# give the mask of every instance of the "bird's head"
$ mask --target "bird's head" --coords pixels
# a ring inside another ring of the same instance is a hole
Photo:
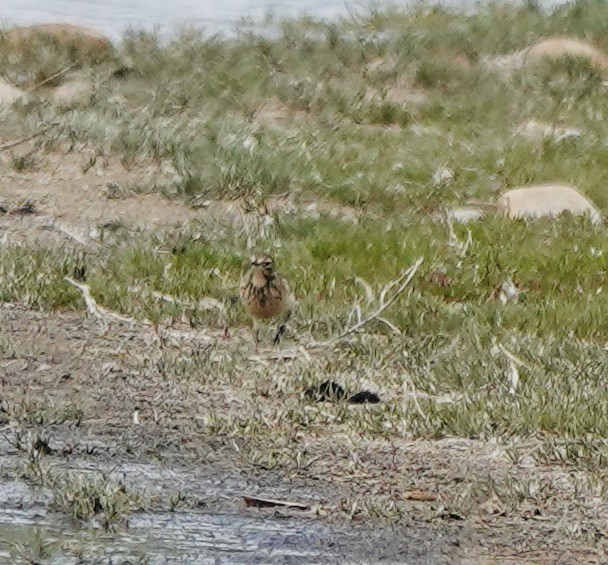
[[[274,259],[267,255],[260,255],[258,256],[252,256],[250,259],[250,267],[254,268],[258,268],[262,270],[265,274],[269,274],[273,272],[274,266]]]

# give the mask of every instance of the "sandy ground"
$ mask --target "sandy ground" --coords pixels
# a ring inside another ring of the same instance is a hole
[[[126,327],[101,328],[97,319],[77,313],[47,315],[5,305],[0,312],[2,332],[15,347],[9,358],[0,361],[7,439],[33,429],[47,437],[51,452],[45,458],[54,469],[97,470],[121,475],[131,487],[165,501],[179,492],[187,502],[184,517],[190,526],[202,520],[201,528],[209,528],[209,516],[232,516],[233,520],[256,519],[256,530],[276,529],[276,519],[288,520],[291,529],[304,536],[317,532],[331,538],[331,553],[325,546],[316,548],[315,556],[340,556],[352,559],[405,558],[414,562],[443,562],[473,542],[467,528],[461,524],[409,520],[390,526],[349,520],[340,509],[341,501],[356,493],[363,478],[356,470],[341,477],[331,476],[320,463],[313,472],[289,473],[261,469],[241,461],[237,440],[209,435],[204,424],[210,405],[219,401],[228,411],[244,401],[246,394],[217,387],[214,382],[168,379],[150,367],[162,363],[157,339],[152,331]],[[309,511],[245,508],[243,495],[298,501],[311,506]],[[25,458],[25,454],[6,446],[2,459],[5,482]],[[190,356],[201,342],[190,336],[162,348]],[[359,455],[373,459],[383,468],[388,445],[367,446]],[[31,494],[25,497],[36,511],[50,511],[53,507]],[[37,413],[41,424],[32,426],[20,422],[24,409],[30,415]],[[175,541],[166,556],[180,555],[188,548]],[[293,547],[295,554],[305,555],[310,549],[303,538],[301,547]],[[348,458],[352,455],[347,443],[340,447],[339,457]],[[159,509],[146,513],[154,521],[163,517]],[[201,541],[198,556],[208,554],[209,546]],[[136,525],[143,517],[137,515],[129,519]],[[371,482],[380,484],[382,475],[376,475]],[[0,518],[0,542],[3,536]],[[282,536],[281,526],[275,536]]]
[[[50,244],[74,243],[80,245],[95,245],[112,239],[118,233],[148,233],[184,226],[192,221],[212,229],[223,227],[243,229],[260,221],[260,214],[248,211],[237,201],[205,200],[194,208],[186,205],[176,199],[168,199],[159,194],[157,186],[165,187],[170,191],[173,171],[148,163],[132,163],[126,166],[115,158],[102,156],[84,150],[79,152],[48,154],[36,161],[30,169],[18,172],[11,169],[11,157],[6,153],[0,153],[0,239],[4,245],[17,245],[35,242]],[[297,199],[280,196],[268,200],[262,215],[280,210],[282,214],[315,217],[324,214],[351,222],[357,221],[359,213],[351,208],[330,203],[321,199],[301,197]],[[21,157],[29,156],[28,146],[21,146],[15,155]]]
[[[104,329],[96,318],[80,313],[44,314],[5,304],[0,311],[0,324],[13,349],[9,358],[0,360],[6,438],[26,428],[44,432],[52,451],[47,457],[53,465],[73,469],[118,469],[133,484],[166,498],[179,490],[194,508],[197,501],[204,501],[204,512],[275,520],[277,511],[245,508],[243,495],[288,499],[311,505],[311,510],[301,515],[284,509],[277,510],[305,530],[312,523],[329,528],[339,553],[352,558],[407,558],[414,562],[469,561],[506,562],[602,562],[604,553],[594,542],[606,528],[607,504],[576,491],[576,482],[584,479],[584,474],[567,468],[538,466],[530,459],[514,465],[500,444],[463,438],[412,441],[356,440],[336,432],[329,445],[326,437],[306,437],[314,457],[302,468],[289,471],[266,470],[241,459],[242,440],[212,435],[204,424],[212,405],[235,411],[252,391],[228,388],[210,379],[168,378],[161,369],[168,355],[192,356],[205,338],[215,340],[217,347],[231,349],[234,345],[223,342],[220,335],[176,333],[161,347],[152,329],[119,325]],[[518,501],[511,505],[490,492],[488,482],[506,483],[514,477],[553,491],[550,504]],[[396,500],[399,513],[378,521],[343,506],[344,499],[361,505]],[[9,450],[2,460],[6,470],[26,455]],[[39,426],[24,424],[33,413],[43,415]],[[370,545],[359,536],[369,530],[378,538]],[[588,533],[586,542],[580,537],[581,531]]]

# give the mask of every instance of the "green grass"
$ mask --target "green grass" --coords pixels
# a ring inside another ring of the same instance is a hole
[[[608,323],[602,314],[606,297],[608,247],[600,238],[604,228],[594,228],[585,218],[565,218],[557,222],[513,222],[500,218],[488,218],[467,227],[455,226],[456,236],[464,242],[469,230],[472,243],[464,256],[450,243],[447,227],[435,221],[420,219],[414,229],[412,221],[364,220],[355,225],[327,218],[285,220],[278,226],[264,248],[280,243],[274,252],[282,272],[294,281],[301,312],[297,323],[303,331],[319,322],[345,317],[354,303],[366,301],[364,288],[356,279],[362,279],[377,291],[421,256],[426,260],[413,282],[411,294],[386,314],[403,331],[448,334],[469,318],[496,332],[517,330],[544,336],[571,336],[599,339],[608,339]],[[163,305],[151,296],[154,291],[168,294],[188,303],[207,296],[226,302],[238,294],[238,285],[247,263],[244,237],[236,235],[191,243],[173,235],[159,250],[156,239],[110,250],[102,256],[84,257],[80,252],[53,249],[10,248],[4,252],[0,273],[3,279],[1,298],[4,302],[18,301],[41,309],[82,308],[82,295],[63,279],[81,265],[87,265],[87,279],[97,300],[108,308],[139,317],[154,315]],[[493,298],[496,291],[510,277],[522,292],[519,300],[504,305]],[[182,309],[169,303],[163,313]],[[444,283],[435,279],[438,272],[448,277]]]

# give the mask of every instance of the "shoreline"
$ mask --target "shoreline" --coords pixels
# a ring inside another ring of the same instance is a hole
[[[261,31],[266,25],[265,20],[297,20],[304,14],[324,24],[335,23],[341,18],[349,18],[353,11],[342,3],[331,6],[322,3],[309,11],[310,2],[294,8],[292,4],[270,7],[257,6],[254,13],[240,11],[228,16],[226,14],[231,8],[221,8],[216,14],[202,11],[200,15],[184,15],[170,21],[159,9],[153,17],[147,17],[147,21],[136,15],[134,6],[132,15],[123,9],[121,16],[122,25],[118,23],[113,12],[105,14],[101,11],[91,17],[84,14],[64,13],[57,11],[41,11],[7,6],[5,14],[0,22],[2,28],[43,24],[60,24],[64,23],[89,27],[103,33],[114,42],[119,42],[128,30],[151,32],[157,27],[161,25],[161,36],[168,40],[177,35],[183,27],[192,26],[210,36],[218,34],[226,39],[234,39],[240,20],[248,21],[246,28]],[[451,2],[440,2],[445,9],[461,12],[474,11],[481,8],[470,2],[471,6],[467,6],[467,0],[455,0]],[[399,12],[405,13],[416,10],[415,1],[402,0],[381,9],[387,9],[393,4]],[[551,10],[567,0],[545,0],[542,10]],[[184,8],[184,12],[192,6],[188,3]],[[84,4],[79,10],[87,10]],[[360,13],[365,14],[364,7]],[[434,2],[428,2],[431,7]]]

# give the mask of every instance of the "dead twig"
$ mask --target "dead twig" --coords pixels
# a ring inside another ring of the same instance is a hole
[[[472,244],[472,235],[471,230],[467,229],[467,238],[463,243],[457,236],[454,229],[452,220],[450,216],[446,210],[445,214],[446,224],[448,228],[448,244],[452,247],[456,248],[459,256],[462,257],[466,256],[469,248]]]
[[[247,507],[254,507],[258,508],[271,507],[280,507],[293,508],[301,510],[306,510],[311,506],[309,505],[291,501],[268,499],[250,496],[242,496],[243,499]]]
[[[89,286],[79,282],[67,276],[63,279],[79,290],[82,294],[89,312],[91,314],[102,322],[104,329],[107,329],[109,322],[113,321],[121,323],[148,329],[156,339],[162,344],[168,339],[173,339],[180,342],[187,341],[195,341],[198,343],[207,342],[211,342],[214,338],[204,331],[185,331],[167,327],[163,327],[147,319],[139,320],[113,312],[99,305],[91,295]]]
[[[498,344],[498,347],[503,354],[511,361],[517,365],[527,368],[528,368],[527,364],[512,353],[508,350],[501,344]]]
[[[217,310],[221,313],[225,313],[226,309],[223,303],[212,297],[204,297],[198,300],[188,299],[190,298],[183,299],[177,298],[171,295],[157,291],[150,291],[151,296],[161,301],[185,308],[196,308],[207,311]],[[127,289],[131,292],[140,294],[146,290],[139,286],[134,286]]]
[[[406,493],[405,493],[404,497],[406,500],[426,502],[435,502],[438,498],[438,494],[426,491],[411,491]]]
[[[406,375],[403,382],[403,391],[404,401],[408,398],[412,399],[416,409],[419,414],[425,422],[428,422],[428,416],[424,412],[418,400],[418,394],[414,385],[412,381]],[[408,393],[411,388],[411,394]]]
[[[64,68],[36,84],[29,88],[26,92],[32,92],[38,88],[48,83],[64,74],[68,72],[76,66],[77,66],[77,63],[74,63]]]
[[[32,140],[42,135],[51,129],[59,125],[59,122],[55,122],[51,124],[38,130],[29,136],[20,139],[15,141],[0,145],[0,152],[2,152],[22,144]]]
[[[360,329],[372,320],[379,318],[382,313],[395,302],[395,301],[403,292],[407,288],[411,282],[418,269],[425,259],[420,258],[395,281],[391,282],[389,288],[401,284],[388,300],[384,300],[386,292],[383,292],[381,299],[381,305],[369,315],[362,319],[339,335],[323,342],[312,342],[308,347],[325,347],[342,340]]]
[[[500,343],[498,346],[500,350],[507,358],[509,362],[509,370],[507,376],[509,384],[509,394],[514,395],[516,392],[519,385],[520,378],[518,366],[528,368],[525,362],[524,362],[508,350]]]
[[[67,276],[63,278],[70,284],[79,290],[82,294],[89,312],[104,323],[104,325],[108,325],[108,320],[114,320],[122,323],[135,324],[136,322],[133,318],[127,317],[108,310],[103,307],[98,305],[91,295],[89,286],[85,284],[76,281],[70,277]]]
[[[50,229],[54,229],[59,232],[67,236],[82,245],[88,245],[92,242],[85,236],[80,234],[68,226],[63,224],[54,224],[49,226]]]

